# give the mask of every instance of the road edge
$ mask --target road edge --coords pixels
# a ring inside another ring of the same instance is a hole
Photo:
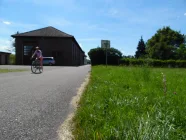
[[[73,111],[69,114],[63,123],[59,128],[57,134],[58,132],[58,139],[61,140],[73,140],[74,138],[72,134],[73,126],[73,121],[72,121],[78,106],[78,104],[80,100],[81,96],[86,88],[87,84],[88,85],[90,78],[90,71],[86,76],[84,81],[81,85],[79,89],[78,87],[77,95],[73,97],[70,103],[70,107],[71,106]]]

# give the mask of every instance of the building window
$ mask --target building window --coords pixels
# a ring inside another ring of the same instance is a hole
[[[29,55],[29,53],[30,53],[32,48],[34,47],[32,46],[24,46],[24,55]]]

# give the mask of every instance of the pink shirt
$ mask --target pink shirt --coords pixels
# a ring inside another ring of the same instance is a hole
[[[41,50],[37,50],[34,52],[34,56],[35,54],[38,58],[43,56],[42,55],[42,54]]]

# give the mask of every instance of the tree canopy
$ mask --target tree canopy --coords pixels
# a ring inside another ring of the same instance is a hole
[[[104,48],[96,47],[98,48],[94,48],[89,51],[88,54],[91,61],[92,66],[93,65],[97,65],[104,64],[106,63],[106,49]],[[119,60],[122,58],[122,53],[118,50],[114,48],[108,48],[107,51],[107,61],[108,65],[118,65]]]
[[[146,52],[147,52],[149,57],[151,58],[158,59],[164,59],[162,60],[171,59],[176,59],[176,51],[184,42],[184,34],[183,36],[180,32],[172,30],[170,27],[163,27],[163,28],[158,30],[157,32],[152,38],[148,40],[146,46],[147,44]]]
[[[135,54],[136,59],[137,58],[144,57],[146,53],[146,48],[145,43],[141,35],[141,38],[138,44],[137,50]]]

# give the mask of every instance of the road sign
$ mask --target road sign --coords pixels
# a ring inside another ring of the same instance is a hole
[[[110,40],[101,40],[101,48],[107,48],[105,47],[110,48]]]

